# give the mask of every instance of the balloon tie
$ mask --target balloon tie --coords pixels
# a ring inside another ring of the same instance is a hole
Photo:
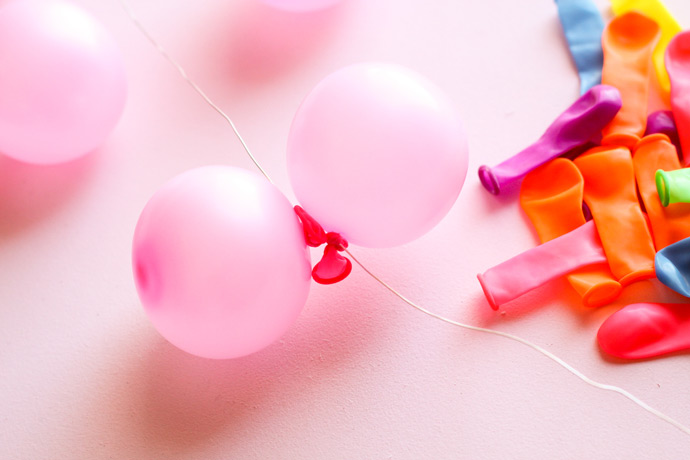
[[[320,261],[313,268],[312,273],[312,277],[318,284],[333,284],[343,280],[352,272],[352,262],[338,253],[345,251],[348,247],[348,242],[343,236],[336,232],[330,232],[326,233],[322,226],[310,215],[301,207],[297,205],[294,208],[303,228],[306,244],[311,247],[318,247],[325,244],[324,253]]]

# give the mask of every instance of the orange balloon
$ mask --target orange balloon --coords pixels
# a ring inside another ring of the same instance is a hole
[[[655,245],[657,251],[667,246],[690,236],[690,203],[674,203],[666,207],[662,206],[657,190],[655,179],[656,170],[673,171],[681,168],[675,147],[665,134],[654,134],[644,137],[636,146],[633,153],[633,164],[640,195],[645,206],[650,222]]]
[[[651,56],[660,37],[660,28],[654,21],[636,12],[629,12],[612,20],[606,27],[602,36],[602,46],[604,54],[604,60],[602,72],[602,83],[618,88],[621,94],[623,104],[621,109],[614,118],[603,130],[602,145],[620,145],[632,148],[643,135],[646,125],[649,83],[652,66]]]
[[[654,261],[655,251],[650,231],[638,201],[632,157],[629,149],[625,147],[604,146],[593,148],[573,161],[584,176],[584,199],[590,209],[612,272],[623,286],[639,280],[655,277]]]
[[[533,224],[542,243],[553,239],[569,232],[582,225],[586,222],[582,209],[584,181],[580,172],[572,161],[562,158],[558,158],[529,173],[523,180],[520,195],[521,206]],[[589,307],[597,307],[612,302],[621,294],[622,286],[614,278],[607,264],[599,264],[586,267],[573,272],[567,276],[569,282],[582,298],[583,304]]]

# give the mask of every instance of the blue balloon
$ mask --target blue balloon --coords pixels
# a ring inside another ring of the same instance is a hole
[[[661,249],[655,256],[655,269],[657,277],[663,284],[682,295],[690,298],[690,238],[687,238]]]
[[[603,62],[603,54],[601,39],[604,28],[604,22],[599,11],[592,0],[555,0],[561,24],[580,78],[580,93],[583,94],[593,86],[601,83],[601,77]]]

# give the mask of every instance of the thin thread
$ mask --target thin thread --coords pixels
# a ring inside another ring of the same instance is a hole
[[[410,300],[376,275],[366,267],[351,253],[349,249],[343,250],[351,257],[354,262],[370,276],[397,297],[410,306],[427,315],[452,325],[473,331],[495,335],[512,340],[527,346],[547,357],[586,383],[599,389],[615,392],[625,397],[643,409],[670,424],[684,433],[690,435],[690,429],[682,424],[644,402],[627,391],[621,388],[611,385],[598,382],[590,378],[554,354],[542,347],[518,336],[508,333],[496,330],[464,324],[450,319],[430,311]]]
[[[184,68],[171,56],[167,52],[158,41],[154,38],[137,18],[129,6],[126,0],[117,0],[121,5],[132,22],[165,59],[176,68],[181,76],[204,100],[213,109],[221,116],[222,116],[231,127],[236,136],[249,157],[266,179],[273,184],[273,182],[268,174],[261,166],[252,153],[230,117],[214,103],[198,85],[189,78]]]
[[[679,422],[647,404],[624,389],[611,385],[600,383],[588,377],[560,358],[544,348],[518,336],[508,333],[496,330],[474,326],[458,322],[432,312],[410,300],[373,273],[354,256],[349,249],[344,250],[357,265],[382,286],[408,305],[429,316],[454,326],[474,331],[499,336],[520,343],[529,347],[553,361],[586,383],[596,388],[617,393],[628,399],[649,413],[668,423],[684,433],[690,436],[690,429]],[[122,6],[131,20],[154,46],[178,71],[184,80],[218,113],[229,123],[247,153],[255,165],[269,182],[273,183],[270,178],[252,154],[231,119],[216,105],[207,96],[188,76],[183,67],[167,53],[163,47],[156,41],[134,15],[125,0],[117,0]]]

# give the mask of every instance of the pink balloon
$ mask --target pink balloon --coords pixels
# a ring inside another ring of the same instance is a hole
[[[133,246],[133,268],[139,296],[149,317],[156,328],[167,340],[181,349],[197,356],[220,359],[240,357],[260,350],[280,337],[296,319],[305,303],[310,286],[311,266],[302,228],[290,203],[280,191],[261,176],[239,168],[220,166],[209,166],[191,170],[174,178],[155,193],[142,212],[135,231]]]
[[[323,9],[330,7],[340,2],[340,0],[260,0],[264,3],[279,9],[290,11],[311,11]]]
[[[293,188],[300,203],[327,231],[339,232],[351,243],[368,247],[391,247],[414,240],[433,228],[449,211],[461,190],[467,170],[467,144],[461,121],[448,99],[437,87],[420,75],[402,66],[379,63],[364,63],[346,67],[326,77],[311,91],[298,109],[291,128],[287,148],[288,170]]]
[[[57,0],[14,0],[0,7],[0,152],[21,161],[37,164],[49,164],[70,161],[99,147],[115,126],[123,110],[126,97],[126,80],[123,61],[114,40],[105,28],[87,13],[70,3]]]

